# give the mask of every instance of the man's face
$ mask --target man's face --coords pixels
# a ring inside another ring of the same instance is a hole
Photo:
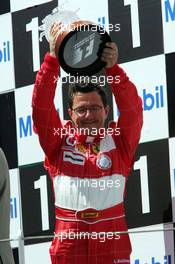
[[[72,109],[69,109],[69,114],[71,118],[75,125],[79,128],[88,128],[90,133],[90,131],[94,128],[98,130],[99,128],[103,128],[104,127],[104,123],[109,111],[109,107],[104,107],[103,104],[101,97],[96,91],[91,92],[87,93],[82,93],[78,92],[78,93],[74,95]]]

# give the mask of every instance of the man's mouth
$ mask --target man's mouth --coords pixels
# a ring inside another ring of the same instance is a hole
[[[82,125],[88,125],[97,124],[99,122],[92,120],[94,121],[88,121],[82,122]]]

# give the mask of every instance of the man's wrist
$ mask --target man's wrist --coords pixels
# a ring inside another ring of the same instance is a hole
[[[49,53],[50,55],[51,56],[55,58],[56,58],[56,56],[55,52],[50,51]]]
[[[117,63],[112,66],[110,67],[105,67],[105,71],[107,75],[113,74],[114,76],[118,70],[118,64]]]
[[[49,69],[52,69],[52,71],[57,72],[59,68],[59,62],[56,56],[53,56],[49,53],[51,52],[47,52],[45,55],[45,56],[44,60],[46,64]]]

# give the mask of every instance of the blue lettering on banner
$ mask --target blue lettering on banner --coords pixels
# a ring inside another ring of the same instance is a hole
[[[105,29],[105,17],[99,17],[98,20],[98,25]]]
[[[164,100],[163,89],[163,85],[159,85],[161,86],[156,86],[155,88],[155,92],[153,93],[149,93],[151,92],[147,93],[145,88],[144,90],[143,88],[143,107],[144,111],[148,111],[153,109],[154,108],[163,108],[164,106]]]
[[[1,42],[0,45],[0,63],[2,62],[6,62],[10,61],[10,41],[5,41],[7,42],[3,42],[1,47]]]
[[[165,255],[163,261],[164,262],[162,262],[158,260],[154,257],[151,258],[151,262],[146,262],[149,264],[171,264],[171,255]],[[142,264],[139,259],[136,259],[134,263],[135,264]]]
[[[32,136],[33,131],[32,126],[32,119],[31,115],[28,115],[24,121],[24,117],[20,117],[19,120],[19,130],[20,138],[25,137]],[[59,113],[60,111],[58,107],[56,110],[59,115]]]
[[[32,134],[32,128],[31,115],[28,115],[25,123],[23,117],[20,117],[19,120],[19,124],[20,138],[24,137],[22,136],[27,137],[28,135],[31,136]]]
[[[166,22],[169,22],[169,18],[172,20],[170,21],[174,21],[175,19],[175,0],[174,2],[174,6],[172,7],[170,3],[170,0],[166,0],[165,3],[165,16]]]
[[[15,196],[14,198],[10,198],[10,218],[15,219],[13,218],[17,218],[17,201]]]
[[[143,103],[143,110],[145,111],[149,111],[155,109],[159,109],[164,107],[164,98],[163,85],[159,85],[161,86],[155,86],[155,88],[153,92],[147,92],[147,90],[145,89],[143,89],[142,97]],[[115,112],[116,110],[117,117],[119,117],[120,113],[116,106]]]

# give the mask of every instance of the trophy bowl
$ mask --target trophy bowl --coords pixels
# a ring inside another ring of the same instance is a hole
[[[48,14],[42,21],[43,24],[38,28],[43,32],[40,35],[40,42],[44,35],[49,43],[51,38],[50,31],[51,27],[55,22],[61,24],[56,40],[55,51],[60,64],[64,71],[72,75],[78,75],[91,76],[95,74],[101,70],[107,63],[101,61],[100,57],[106,42],[110,42],[111,38],[104,28],[90,21],[82,20],[77,15],[77,11],[67,10],[56,7],[49,16]]]
[[[58,57],[59,62],[64,71],[72,75],[88,76],[92,76],[98,72],[104,67],[105,67],[106,63],[101,61],[100,57],[106,42],[110,42],[111,39],[108,33],[101,27],[89,21],[84,21],[80,20],[72,23],[67,27],[58,35],[55,48],[56,53]]]

